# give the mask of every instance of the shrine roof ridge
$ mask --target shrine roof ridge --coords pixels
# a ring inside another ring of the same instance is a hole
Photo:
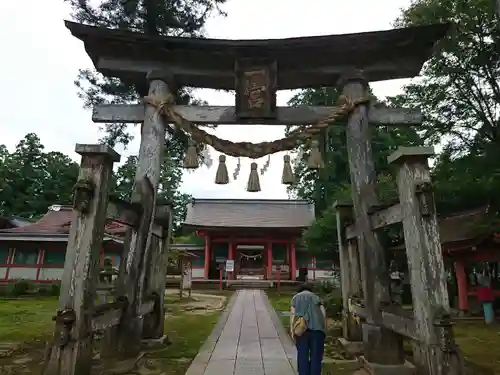
[[[186,217],[182,227],[200,228],[202,227],[221,228],[282,228],[297,229],[309,227],[315,218],[314,204],[304,200],[254,199],[196,199],[190,205],[188,203]]]
[[[123,30],[102,28],[65,21],[66,26],[73,35],[84,42],[86,50],[97,70],[106,75],[120,78],[129,83],[146,85],[145,76],[151,70],[170,70],[179,85],[219,89],[235,89],[234,69],[236,60],[248,58],[274,60],[278,65],[277,90],[313,87],[335,86],[341,75],[352,68],[363,70],[368,80],[373,81],[412,77],[418,74],[422,65],[430,56],[436,42],[445,36],[450,24],[438,24],[379,31],[346,34],[300,37],[281,39],[235,40],[192,38],[165,36],[149,36],[143,33]]]
[[[219,204],[270,204],[272,205],[277,204],[281,204],[285,205],[289,204],[298,205],[296,204],[306,205],[310,205],[310,202],[306,200],[278,199],[231,199],[209,198],[193,198],[191,204]]]

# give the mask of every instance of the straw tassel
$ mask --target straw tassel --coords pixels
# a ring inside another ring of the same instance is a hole
[[[295,181],[294,175],[292,169],[290,159],[290,155],[284,155],[283,160],[284,158],[284,163],[282,175],[282,184],[288,185],[292,185]]]
[[[261,191],[259,177],[257,170],[258,165],[256,165],[258,164],[254,162],[252,163],[251,164],[251,169],[248,181],[247,187],[247,191],[250,192],[257,192]]]
[[[324,163],[319,149],[319,143],[317,140],[313,140],[311,145],[311,149],[308,161],[308,166],[309,168],[314,170],[319,169],[324,167]]]
[[[185,169],[195,169],[199,167],[198,160],[198,155],[197,151],[196,144],[193,140],[189,139],[189,144],[184,160],[184,165],[183,165]]]
[[[229,182],[228,172],[226,164],[226,156],[224,155],[220,155],[219,158],[219,165],[216,174],[215,183],[218,184],[228,184]]]

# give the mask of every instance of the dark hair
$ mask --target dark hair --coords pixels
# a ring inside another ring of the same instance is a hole
[[[305,291],[313,292],[313,286],[311,284],[307,283],[303,283],[299,285],[297,292],[298,293]]]

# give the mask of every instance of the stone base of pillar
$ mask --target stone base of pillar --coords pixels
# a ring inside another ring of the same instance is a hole
[[[361,341],[349,341],[342,337],[338,339],[338,341],[347,352],[347,353],[351,355],[356,356],[362,353],[363,351],[363,342]]]
[[[363,353],[366,360],[373,363],[395,366],[404,364],[405,358],[402,337],[396,333],[385,328],[366,323],[363,323],[362,327],[363,335]]]
[[[359,360],[361,367],[365,370],[367,374],[374,375],[416,375],[416,367],[412,364],[406,360],[403,364],[397,365],[386,365],[371,363],[366,360],[362,355]]]

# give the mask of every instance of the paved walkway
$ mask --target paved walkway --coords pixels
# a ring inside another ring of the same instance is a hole
[[[227,309],[221,316],[216,326],[187,371],[186,375],[295,375],[295,349],[274,310],[271,306],[264,292],[260,290],[241,290],[233,295]]]

